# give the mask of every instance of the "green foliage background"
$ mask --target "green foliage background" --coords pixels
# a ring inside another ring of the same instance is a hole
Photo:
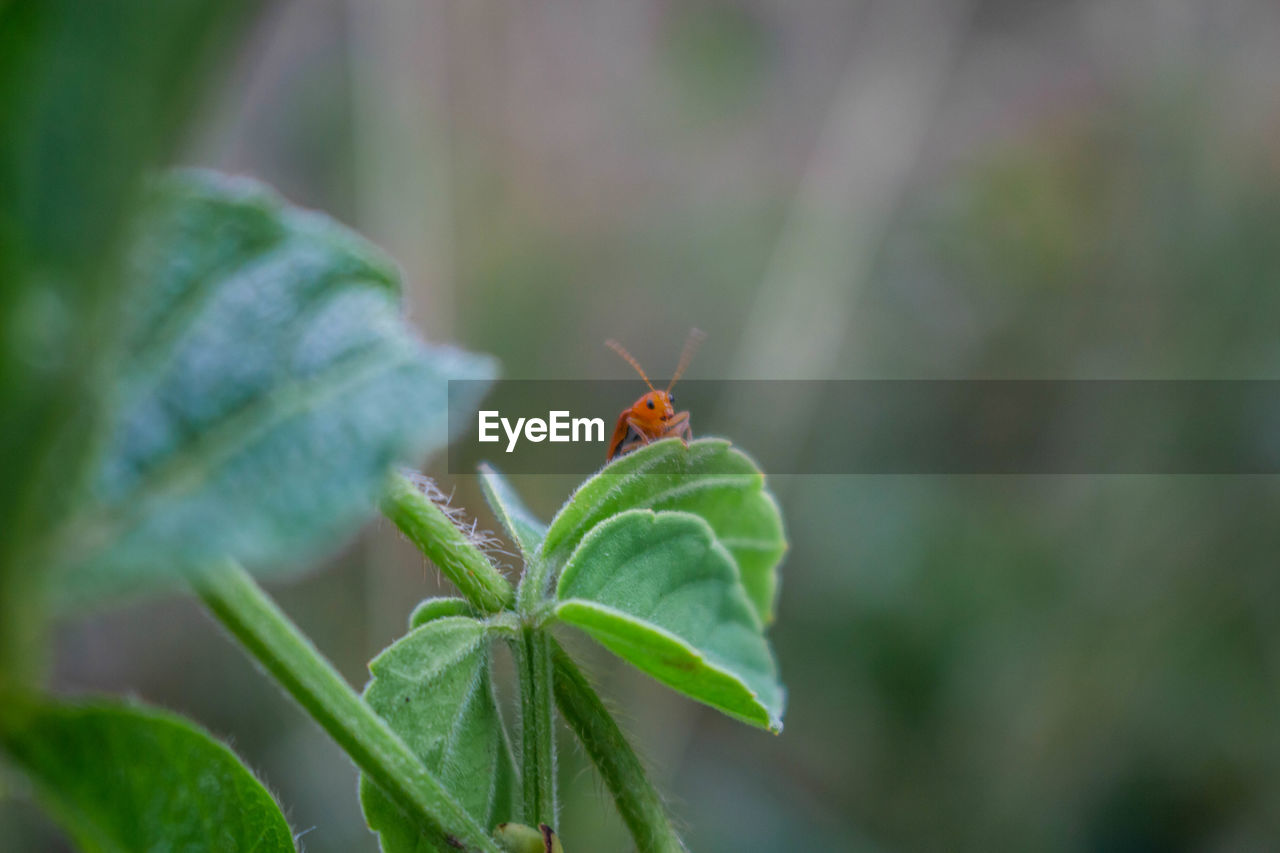
[[[90,429],[74,417],[94,369],[77,346],[113,322],[122,296],[62,281],[103,264],[92,217],[123,204],[117,187],[150,160],[247,172],[369,234],[406,268],[411,318],[432,337],[494,354],[514,377],[626,377],[599,342],[617,336],[649,364],[673,357],[690,324],[710,332],[692,376],[1274,378],[1280,370],[1276,315],[1280,269],[1276,13],[1260,2],[1176,4],[1188,14],[1123,4],[974,2],[959,22],[891,11],[897,4],[645,4],[594,9],[490,3],[474,14],[440,2],[397,11],[334,2],[267,6],[233,44],[196,63],[211,28],[202,17],[84,18],[54,66],[35,62],[44,23],[5,14],[0,59],[13,86],[0,91],[0,162],[23,165],[3,175],[0,263],[8,271],[16,208],[37,205],[50,230],[39,242],[51,299],[16,305],[3,288],[5,335],[33,353],[34,381],[0,362],[5,393],[23,396],[30,421],[4,421],[3,500],[35,519],[57,508],[77,465],[55,451],[58,429]],[[1280,715],[1276,486],[1269,478],[822,478],[774,480],[791,539],[772,636],[789,689],[786,733],[777,738],[725,719],[600,656],[590,668],[652,766],[698,851],[1007,849],[1012,850],[1264,848],[1280,834]],[[52,664],[58,689],[131,692],[229,737],[278,794],[310,852],[372,849],[349,762],[187,601],[158,599],[62,623]],[[378,524],[311,575],[271,590],[353,684],[365,684],[368,660],[402,632],[412,608],[442,587],[388,524]],[[799,189],[837,109],[882,69],[895,103],[923,97],[923,125],[897,123],[888,142],[850,145],[815,183],[854,191],[824,212],[827,237],[807,235]],[[625,850],[625,833],[579,754],[564,752],[564,837],[571,850]],[[791,271],[834,321],[819,358],[787,314],[752,322]],[[0,835],[18,850],[58,849],[58,834],[23,798],[0,800]],[[952,55],[931,98],[919,94],[908,72],[928,65],[918,34],[947,26]],[[65,93],[66,135],[36,139],[30,105],[41,86]],[[889,192],[856,178],[886,145],[916,152]],[[537,515],[548,519],[576,483],[552,477],[515,484]],[[24,188],[46,159],[72,163],[66,193],[34,198]],[[792,412],[774,414],[772,433],[783,443],[835,427]],[[457,502],[494,529],[475,481],[455,477]],[[129,104],[164,80],[174,85],[144,122]],[[84,82],[92,59],[130,59],[120,77]],[[798,228],[803,262],[780,260],[778,246]],[[19,527],[0,544],[9,563],[26,547]],[[179,105],[196,119],[177,135]],[[102,201],[70,209],[84,192]]]

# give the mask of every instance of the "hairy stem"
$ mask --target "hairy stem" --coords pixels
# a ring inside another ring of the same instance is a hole
[[[209,610],[352,759],[428,836],[459,850],[500,853],[493,841],[378,715],[363,701],[313,645],[242,568],[229,563],[193,577],[193,585]]]
[[[489,560],[436,504],[419,490],[415,484],[400,474],[392,474],[381,505],[383,512],[458,588],[471,603],[484,613],[497,613],[514,603],[515,595],[511,585]]]
[[[659,794],[647,777],[640,761],[585,676],[554,639],[547,638],[552,648],[555,699],[565,719],[574,731],[603,778],[613,796],[620,815],[631,833],[640,853],[682,853],[686,850],[670,821]]]
[[[523,808],[524,821],[532,825],[545,824],[555,828],[557,815],[556,762],[554,738],[554,710],[550,648],[553,641],[545,631],[525,625],[515,641],[515,656],[518,667],[521,715],[521,745]]]

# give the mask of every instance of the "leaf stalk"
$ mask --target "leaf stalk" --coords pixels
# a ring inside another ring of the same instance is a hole
[[[565,720],[574,731],[612,794],[618,811],[633,837],[639,853],[686,853],[686,849],[670,820],[659,793],[648,778],[639,759],[623,735],[614,719],[583,673],[554,639],[550,638],[555,700]]]
[[[546,824],[555,828],[558,808],[554,733],[554,707],[550,644],[554,641],[545,630],[525,625],[514,645],[519,681],[520,701],[523,814],[526,823],[533,825]]]
[[[238,564],[228,562],[192,576],[192,584],[205,605],[273,679],[277,681],[353,760],[427,835],[458,850],[501,853],[495,843],[379,716],[369,707],[297,627]]]
[[[382,511],[458,588],[469,601],[484,613],[498,613],[515,603],[515,593],[511,585],[481,550],[475,546],[444,511],[404,475],[397,473],[390,476],[381,505]]]

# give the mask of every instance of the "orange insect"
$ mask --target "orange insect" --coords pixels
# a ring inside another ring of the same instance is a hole
[[[687,442],[692,438],[689,411],[675,412],[671,389],[687,367],[697,346],[706,335],[694,327],[689,333],[677,368],[666,390],[656,390],[635,358],[613,339],[605,342],[635,369],[651,390],[621,412],[609,443],[606,462],[661,438],[679,437]]]

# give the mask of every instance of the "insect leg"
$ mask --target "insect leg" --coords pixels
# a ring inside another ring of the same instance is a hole
[[[628,428],[627,436],[619,444],[616,456],[623,455],[641,446],[647,445],[651,440],[641,424],[629,416],[626,420]]]
[[[688,411],[676,413],[665,425],[662,432],[662,437],[676,437],[680,438],[687,443],[692,439],[690,420],[690,415]]]

